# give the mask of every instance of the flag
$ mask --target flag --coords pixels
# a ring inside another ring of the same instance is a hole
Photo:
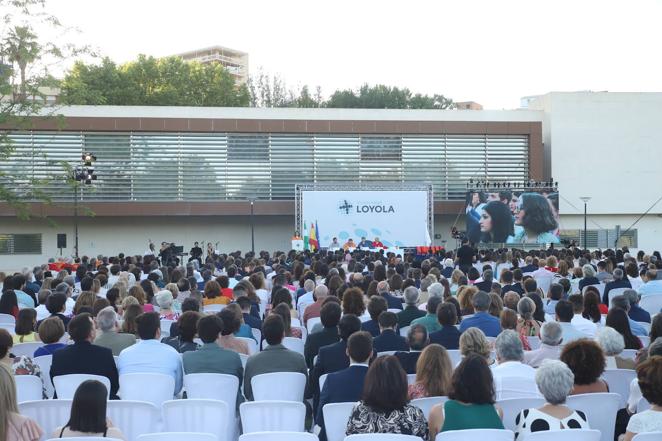
[[[320,234],[317,220],[315,221],[315,225],[316,241],[316,245],[318,249],[321,248],[320,242],[321,236]]]
[[[309,241],[310,249],[314,251],[315,250],[319,248],[318,244],[316,231],[316,227],[315,223],[311,223],[310,234]]]
[[[304,249],[307,250],[309,249],[309,238],[306,223],[304,220],[304,227],[303,225],[304,235]]]

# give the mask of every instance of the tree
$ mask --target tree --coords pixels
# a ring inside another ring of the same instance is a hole
[[[5,61],[0,65],[0,125],[7,129],[0,132],[0,200],[8,203],[16,212],[19,217],[25,219],[31,215],[27,202],[32,200],[49,201],[49,194],[42,190],[44,183],[56,180],[69,183],[67,172],[63,167],[63,173],[52,176],[25,175],[12,172],[12,164],[27,160],[35,160],[39,153],[24,157],[16,149],[12,139],[12,131],[30,130],[35,117],[47,118],[55,116],[55,108],[45,108],[44,88],[54,86],[56,82],[49,72],[52,68],[74,56],[91,52],[88,47],[67,43],[67,33],[71,30],[64,27],[56,17],[45,11],[45,0],[0,0],[0,59]],[[58,33],[57,43],[40,36],[34,29],[50,30]]]
[[[393,87],[382,85],[371,86],[364,84],[357,93],[352,90],[339,90],[333,93],[325,105],[330,108],[367,108],[390,109],[449,109],[454,107],[453,101],[440,94],[436,94],[432,96],[419,94],[413,95],[409,89]]]
[[[246,85],[237,86],[231,74],[219,63],[202,64],[198,62],[188,62],[179,57],[155,58],[150,56],[140,55],[137,60],[118,66],[106,57],[98,64],[76,63],[62,81],[62,101],[67,104],[95,105],[99,104],[112,105],[192,106],[221,106],[225,107],[244,106],[249,105],[249,94]]]

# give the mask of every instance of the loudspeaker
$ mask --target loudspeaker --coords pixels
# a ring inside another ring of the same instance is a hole
[[[67,235],[62,233],[61,234],[57,234],[57,248],[66,248],[67,246]]]

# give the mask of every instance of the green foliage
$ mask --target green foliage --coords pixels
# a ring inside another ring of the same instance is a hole
[[[99,105],[140,105],[163,106],[218,106],[222,107],[245,106],[249,104],[248,89],[244,86],[236,87],[233,76],[221,65],[216,63],[206,64],[195,62],[187,62],[178,57],[157,58],[140,55],[137,60],[118,66],[108,58],[104,58],[99,65],[89,65],[78,61],[62,81],[62,101],[66,104]]]
[[[358,89],[358,93],[352,90],[341,90],[334,92],[325,104],[326,107],[333,108],[361,108],[384,109],[452,109],[454,105],[452,100],[440,94],[436,94],[431,96],[418,94],[413,95],[409,89],[393,87],[382,85],[370,86],[365,84]]]

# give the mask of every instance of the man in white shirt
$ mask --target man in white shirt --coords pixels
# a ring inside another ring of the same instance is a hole
[[[560,357],[563,334],[560,324],[556,322],[545,322],[542,326],[540,330],[541,346],[537,349],[529,351],[524,353],[524,363],[534,368],[539,367],[545,359],[558,360]]]
[[[519,398],[540,397],[535,378],[535,369],[527,364],[522,363],[524,355],[521,341],[517,332],[510,330],[505,330],[499,334],[495,342],[497,361],[498,365],[492,368],[492,372],[495,384],[496,396],[496,400],[512,398]]]
[[[183,376],[182,361],[179,353],[172,347],[159,341],[161,336],[159,314],[155,312],[142,313],[136,318],[137,330],[141,341],[123,350],[120,354],[118,362],[119,375],[130,373],[159,373],[172,376],[175,381],[173,396],[181,391]]]
[[[579,294],[572,294],[568,299],[573,307],[573,316],[571,323],[577,330],[591,338],[595,337],[597,330],[597,325],[592,321],[583,317],[582,315],[584,307],[583,306],[583,295]]]
[[[297,308],[301,313],[300,309],[302,305],[314,303],[315,301],[313,294],[316,285],[314,280],[307,279],[304,283],[305,294],[301,295],[297,300]]]
[[[111,289],[119,280],[119,275],[121,268],[119,265],[111,265],[110,270],[110,274],[107,281],[106,286],[107,289]]]
[[[572,341],[583,338],[588,338],[588,336],[575,328],[571,323],[574,316],[572,304],[566,300],[560,300],[555,307],[556,320],[560,325],[562,332],[562,344],[565,345]]]

